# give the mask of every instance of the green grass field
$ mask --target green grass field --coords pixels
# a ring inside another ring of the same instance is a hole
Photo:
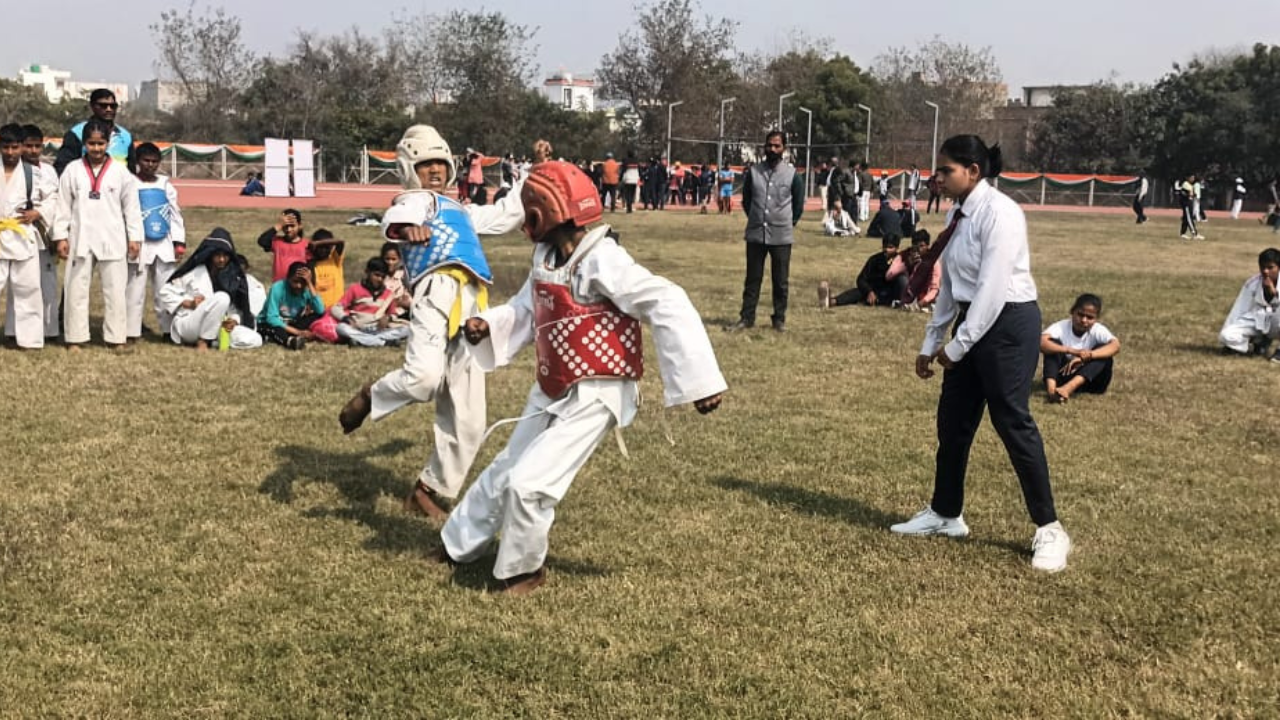
[[[1004,451],[988,423],[979,433],[969,468],[968,541],[896,537],[886,526],[921,509],[931,486],[938,379],[920,382],[911,372],[926,316],[855,307],[819,312],[814,287],[824,277],[845,288],[877,241],[822,238],[816,216],[803,220],[793,262],[789,333],[719,331],[737,316],[742,274],[741,219],[672,214],[615,215],[624,243],[641,263],[685,286],[706,321],[731,389],[721,410],[705,418],[688,409],[662,412],[656,364],[642,385],[650,401],[626,435],[631,460],[606,441],[563,502],[552,537],[549,585],[524,600],[486,594],[490,563],[461,568],[453,577],[424,558],[439,544],[435,527],[399,507],[429,450],[431,406],[413,407],[347,438],[339,433],[336,411],[359,384],[399,365],[399,351],[329,347],[199,355],[153,338],[125,356],[95,345],[82,353],[3,351],[3,492],[0,496],[0,717],[815,717],[1275,717],[1280,714],[1278,518],[1280,365],[1216,355],[1217,328],[1262,248],[1280,242],[1252,221],[1208,223],[1209,242],[1184,243],[1167,217],[1137,228],[1127,216],[1030,214],[1035,271],[1046,323],[1063,317],[1079,291],[1103,295],[1103,320],[1125,343],[1111,393],[1056,407],[1032,400],[1046,443],[1060,514],[1076,545],[1068,571],[1049,577],[1029,569],[1030,524]],[[271,263],[252,243],[272,213],[189,211],[192,235],[226,224],[262,277]],[[532,354],[489,378],[489,417],[515,416],[532,381]],[[527,269],[529,243],[514,234],[489,243],[501,298],[519,286]],[[346,228],[348,282],[377,248],[376,230]],[[307,228],[338,225],[347,214],[314,212]],[[476,471],[501,448],[506,428],[485,446]]]

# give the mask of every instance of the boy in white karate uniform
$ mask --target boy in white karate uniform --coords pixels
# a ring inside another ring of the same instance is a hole
[[[406,191],[397,196],[381,221],[385,239],[400,242],[413,302],[404,366],[363,387],[345,406],[338,417],[345,433],[355,431],[369,415],[376,421],[412,403],[435,401],[434,448],[405,507],[418,510],[439,521],[446,517],[445,500],[456,498],[482,441],[486,417],[484,375],[465,350],[459,330],[462,321],[487,307],[487,288],[493,279],[477,235],[500,234],[516,229],[524,219],[517,180],[513,192],[492,205],[463,205],[443,195],[457,175],[449,146],[434,128],[420,124],[409,128],[396,147],[398,172]]]
[[[128,337],[133,341],[141,336],[147,284],[149,280],[153,289],[153,303],[160,335],[170,335],[171,316],[162,306],[160,297],[162,289],[185,252],[186,237],[183,217],[178,204],[178,194],[167,176],[157,174],[161,160],[161,150],[152,143],[144,143],[136,148],[135,154],[138,170],[136,174],[144,235],[144,241],[136,262],[130,262],[126,290]]]
[[[548,162],[533,166],[521,194],[526,210],[525,230],[536,243],[532,272],[520,292],[508,304],[489,310],[466,322],[466,337],[480,366],[487,370],[509,363],[523,346],[534,344],[537,350],[537,380],[508,444],[468,491],[442,530],[444,562],[471,562],[481,558],[495,538],[500,538],[494,573],[510,594],[525,594],[545,582],[544,561],[555,510],[576,475],[611,429],[629,425],[636,415],[643,364],[640,320],[652,326],[667,407],[691,402],[703,414],[716,410],[727,387],[699,314],[680,287],[640,266],[620,247],[608,226],[586,227],[602,218],[602,205],[591,179],[569,162]]]
[[[124,166],[107,155],[107,143],[112,129],[100,121],[90,120],[84,124],[82,137],[86,152],[85,157],[68,165],[61,176],[54,234],[58,257],[69,260],[64,289],[64,336],[70,350],[79,350],[80,345],[89,341],[89,294],[94,266],[98,267],[104,302],[103,331],[105,342],[116,349],[124,348],[127,338],[126,289],[128,260],[136,259],[140,251],[143,233],[137,185],[133,175]]]
[[[39,212],[28,207],[28,198],[32,196],[35,183],[34,168],[22,159],[23,133],[20,125],[10,124],[0,127],[0,154],[2,169],[0,173],[0,292],[7,287],[13,288],[9,303],[14,312],[12,324],[19,348],[38,349],[43,347],[44,342],[41,300],[38,233],[33,223],[40,218]]]
[[[60,329],[59,306],[59,286],[57,260],[45,241],[53,226],[53,215],[57,206],[58,176],[52,164],[43,162],[41,158],[44,146],[43,132],[36,125],[24,125],[22,158],[31,166],[33,185],[30,199],[31,207],[35,212],[32,225],[43,225],[38,252],[40,272],[41,300],[44,339],[49,340],[57,337]],[[16,336],[14,311],[15,307],[11,282],[6,291],[7,297],[5,323],[5,336],[11,338]]]
[[[1280,249],[1268,248],[1260,253],[1258,260],[1259,273],[1245,282],[1229,314],[1220,331],[1219,340],[1225,352],[1240,354],[1265,354],[1272,340],[1280,337],[1280,296],[1277,292],[1277,282],[1280,277]],[[1280,364],[1280,348],[1269,359]]]

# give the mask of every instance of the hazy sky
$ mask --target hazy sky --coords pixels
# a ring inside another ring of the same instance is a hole
[[[702,0],[704,13],[737,20],[740,49],[780,50],[787,48],[793,33],[829,39],[832,49],[848,55],[864,68],[889,47],[912,46],[935,35],[976,47],[991,46],[1013,96],[1025,85],[1086,83],[1115,75],[1121,81],[1150,82],[1168,71],[1171,63],[1212,48],[1248,47],[1256,41],[1280,45],[1280,0],[1231,0],[1220,4],[1182,0],[1077,0],[1044,3],[1036,0],[981,0],[916,3],[905,13],[889,2],[813,0]],[[355,26],[376,34],[401,10],[437,12],[456,7],[500,11],[517,22],[536,28],[537,62],[545,75],[562,68],[576,74],[591,74],[604,54],[616,48],[618,36],[632,24],[635,3],[624,0],[488,0],[485,4],[384,0],[302,2],[297,0],[216,0],[198,7],[222,7],[242,20],[247,40],[258,54],[284,54],[298,28],[330,34]],[[187,5],[177,0],[125,0],[116,4],[93,0],[54,0],[27,7],[59,22],[42,26],[9,12],[17,28],[0,43],[0,76],[15,77],[20,67],[37,62],[72,71],[73,79],[127,82],[134,87],[153,76],[154,46],[148,27],[164,9]]]

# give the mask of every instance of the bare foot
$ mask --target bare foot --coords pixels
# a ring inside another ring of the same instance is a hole
[[[78,353],[82,351],[81,345],[77,344],[70,344],[66,347],[68,351],[74,353]]]
[[[202,339],[198,339],[195,345],[195,350],[198,352],[206,352],[209,350],[209,346],[208,341]]]
[[[371,412],[371,391],[372,383],[366,383],[346,404],[339,413],[339,423],[343,429],[344,434],[350,434],[360,427]]]

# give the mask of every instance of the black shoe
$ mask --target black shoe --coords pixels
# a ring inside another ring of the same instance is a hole
[[[782,333],[786,333],[785,321],[778,321],[776,320],[772,322],[772,329],[777,332]]]
[[[740,320],[735,323],[724,328],[725,332],[738,332],[753,328],[753,323],[749,323],[743,320]]]
[[[299,351],[304,350],[306,343],[305,338],[294,335],[296,336],[291,336],[286,340],[285,347],[290,350]]]

